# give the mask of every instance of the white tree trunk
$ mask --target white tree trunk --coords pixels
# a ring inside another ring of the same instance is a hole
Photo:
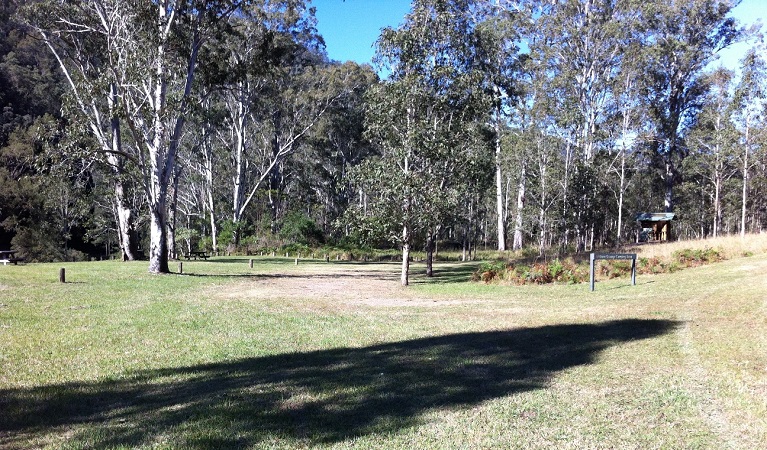
[[[721,226],[721,221],[722,211],[720,198],[721,184],[720,176],[717,173],[714,185],[714,209],[713,232],[713,236],[714,238],[718,237],[719,233],[719,229]]]
[[[745,237],[746,229],[747,196],[748,181],[749,175],[748,165],[749,163],[749,147],[750,143],[749,134],[750,134],[749,119],[746,119],[745,140],[745,146],[742,170],[742,178],[741,221],[740,234],[743,239]]]
[[[133,214],[131,208],[126,207],[124,197],[123,184],[118,181],[115,182],[114,205],[116,213],[118,240],[121,251],[123,261],[132,261],[136,259],[134,252],[134,246],[131,232],[133,224]]]
[[[209,218],[211,229],[211,234],[212,248],[213,254],[218,254],[217,229],[215,213],[215,207],[212,189],[209,189],[207,193],[207,198],[209,213]]]
[[[664,202],[664,212],[673,212],[673,198],[674,176],[674,165],[670,160],[671,156],[670,155],[665,163],[665,173],[663,178],[665,187]]]
[[[169,273],[167,254],[168,255],[167,249],[166,230],[165,202],[164,201],[153,206],[150,212],[150,228],[149,273]]]
[[[173,112],[173,119],[169,118],[167,99],[168,80],[172,78],[167,72],[166,49],[165,45],[171,33],[171,26],[176,18],[176,10],[169,11],[161,7],[158,11],[158,26],[161,38],[156,48],[154,73],[152,102],[151,135],[143,134],[144,143],[148,150],[149,158],[149,179],[146,187],[150,212],[150,254],[149,273],[169,273],[167,237],[167,198],[169,185],[175,171],[177,150],[185,122],[186,102],[191,94],[201,38],[196,31],[194,35],[191,52],[188,58],[183,90],[180,103]],[[166,120],[172,120],[174,126],[170,132]],[[143,121],[139,111],[135,120]],[[133,126],[132,130],[135,134],[139,127]],[[140,136],[136,135],[136,140],[140,143]]]
[[[243,212],[243,204],[245,200],[245,146],[246,118],[247,114],[244,97],[246,88],[243,83],[239,83],[240,94],[234,102],[232,116],[232,133],[234,137],[233,145],[235,149],[235,173],[233,195],[232,219],[235,224],[240,222]]]
[[[217,230],[215,207],[214,192],[214,180],[213,175],[214,171],[213,164],[213,152],[210,144],[207,140],[207,136],[203,138],[204,158],[204,169],[206,207],[208,211],[211,230],[212,251],[216,256],[218,253]],[[205,127],[202,132],[206,134]]]
[[[620,244],[622,240],[623,212],[624,197],[626,186],[626,147],[625,143],[621,145],[620,152],[620,166],[617,172],[619,180],[619,183],[617,195],[617,205],[618,213],[617,222],[616,241]],[[623,136],[626,136],[627,132],[626,122],[624,119],[624,131]]]
[[[523,246],[523,213],[526,195],[526,180],[527,176],[526,165],[526,161],[521,164],[520,176],[518,186],[515,221],[513,244],[513,250],[520,250]]]
[[[410,248],[410,243],[409,230],[406,224],[403,228],[403,238],[402,255],[401,278],[401,286],[409,286],[409,270]]]
[[[495,148],[496,196],[497,228],[498,251],[506,251],[506,234],[504,216],[503,184],[503,180],[501,162],[501,143],[499,118],[496,118],[495,125],[496,134],[495,141],[496,150]]]
[[[110,123],[111,140],[107,160],[112,169],[114,181],[114,203],[116,212],[118,239],[121,250],[123,261],[133,261],[136,257],[134,253],[136,245],[132,232],[133,224],[133,212],[127,205],[125,199],[124,185],[121,178],[124,174],[124,167],[122,153],[122,145],[120,123],[116,110],[116,103],[118,98],[117,87],[115,83],[111,83],[108,99],[108,105],[111,118]]]

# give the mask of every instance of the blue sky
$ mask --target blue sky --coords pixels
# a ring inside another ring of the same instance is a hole
[[[762,23],[762,32],[767,32],[765,22],[767,22],[767,0],[743,0],[732,12],[732,16],[736,18],[743,25],[748,26],[759,21]],[[745,54],[752,44],[747,42],[740,42],[720,52],[720,58],[717,65],[721,65],[729,69],[736,70],[739,65],[739,61]]]
[[[410,0],[312,0],[312,5],[316,7],[319,32],[325,40],[329,57],[334,60],[341,61],[353,60],[359,63],[371,62],[374,52],[373,46],[379,35],[381,29],[387,26],[395,27],[399,25],[410,9]],[[751,24],[758,20],[767,21],[767,0],[743,0],[741,4],[733,10],[733,15],[743,24]],[[740,43],[722,52],[719,63],[730,69],[736,69],[740,59],[748,48],[750,44]]]
[[[380,34],[380,30],[386,26],[397,27],[410,10],[410,0],[312,0],[312,5],[316,7],[319,33],[324,37],[328,54],[331,59],[339,61],[353,60],[359,63],[371,62],[374,52],[373,46]]]

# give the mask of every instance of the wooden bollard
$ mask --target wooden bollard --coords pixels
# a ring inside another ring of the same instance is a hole
[[[272,257],[273,259],[276,255],[276,253],[274,250],[272,253]]]
[[[295,265],[298,265],[299,258],[295,258]]]
[[[179,264],[179,274],[183,274],[183,262],[180,261]]]
[[[324,258],[326,263],[329,262],[329,255],[326,254]]]
[[[252,269],[254,264],[254,260],[252,259],[250,259],[249,262],[249,268],[251,268]]]
[[[289,258],[289,252],[286,252],[285,255],[286,258]]]
[[[59,280],[61,283],[65,283],[65,268],[60,268],[59,273]]]

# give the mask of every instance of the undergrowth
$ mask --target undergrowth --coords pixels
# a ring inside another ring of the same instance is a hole
[[[588,266],[580,265],[569,259],[565,260],[556,259],[549,262],[542,262],[530,264],[516,263],[510,263],[503,261],[497,261],[484,262],[472,276],[473,280],[488,283],[496,281],[505,281],[515,285],[559,283],[578,283],[588,279]]]
[[[571,257],[564,260],[557,259],[547,262],[539,262],[528,264],[512,261],[498,260],[483,262],[472,276],[472,280],[477,282],[481,281],[486,283],[505,282],[515,285],[561,283],[579,283],[589,281],[589,262],[576,263]],[[695,267],[720,261],[727,259],[721,250],[707,247],[702,249],[681,249],[673,252],[671,258],[662,258],[655,256],[637,258],[637,274],[649,274],[672,273],[685,268]],[[631,275],[631,262],[626,260],[599,260],[596,270],[599,275],[610,279]]]

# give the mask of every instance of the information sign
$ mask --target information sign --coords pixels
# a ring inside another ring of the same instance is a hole
[[[590,291],[595,291],[595,260],[631,260],[631,277],[632,285],[636,285],[636,260],[637,256],[636,253],[590,253]]]

